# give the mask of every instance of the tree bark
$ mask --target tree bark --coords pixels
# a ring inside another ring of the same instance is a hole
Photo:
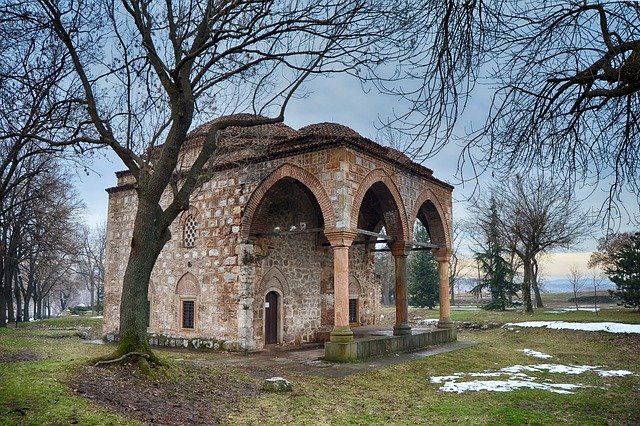
[[[536,308],[542,308],[544,307],[539,288],[538,283],[538,265],[537,260],[533,259],[532,264],[532,287],[534,291],[535,297],[535,302]]]
[[[148,285],[152,271],[160,251],[170,237],[168,230],[159,233],[155,225],[160,210],[155,203],[139,199],[135,222],[130,254],[124,276],[120,313],[119,345],[114,356],[119,356],[131,352],[140,352],[149,353],[151,362],[158,362],[149,346],[147,338],[147,317],[138,313],[147,311]]]
[[[524,270],[524,275],[522,287],[523,293],[523,299],[525,310],[525,312],[532,313],[533,311],[533,307],[531,297],[531,285],[533,272],[532,269],[532,261],[528,258],[523,258]]]

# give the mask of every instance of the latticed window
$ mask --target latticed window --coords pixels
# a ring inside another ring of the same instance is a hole
[[[195,309],[195,301],[188,301],[186,300],[182,302],[182,328],[194,329]]]
[[[350,323],[354,323],[358,322],[357,305],[357,299],[349,299],[349,321]]]
[[[184,230],[184,247],[194,247],[196,241],[197,235],[197,223],[195,218],[193,215],[189,215],[185,221]]]

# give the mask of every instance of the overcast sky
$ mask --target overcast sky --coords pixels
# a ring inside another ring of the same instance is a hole
[[[309,124],[324,122],[336,122],[350,127],[366,137],[377,141],[380,118],[391,116],[394,110],[401,110],[402,105],[388,97],[381,96],[373,92],[363,93],[358,82],[349,78],[338,77],[334,78],[318,78],[308,87],[309,95],[301,99],[294,99],[289,106],[285,118],[285,123],[293,128],[298,129]],[[107,212],[107,194],[104,189],[116,185],[114,172],[125,168],[112,152],[105,151],[106,156],[95,160],[89,176],[78,173],[76,179],[76,186],[87,206],[85,221],[90,225],[106,221]],[[474,188],[475,184],[459,185],[456,173],[457,161],[460,149],[455,143],[451,143],[435,157],[425,161],[424,165],[434,170],[434,176],[456,186],[454,193],[454,218],[459,219],[466,217],[465,201]],[[601,231],[595,231],[593,237],[586,240],[578,250],[570,256],[571,264],[567,261],[570,257],[563,257],[564,261],[554,262],[549,277],[562,277],[566,275],[570,266],[574,264],[586,270],[586,263],[589,253],[595,249],[595,240],[603,235]],[[472,122],[475,126],[484,121],[484,115],[488,109],[489,95],[485,92],[477,95],[472,99],[460,124],[460,130]],[[585,210],[599,208],[605,200],[607,185],[593,192],[585,189],[578,191],[578,195],[585,198],[582,203]],[[627,204],[629,209],[637,215],[639,209],[635,197],[629,196]],[[632,229],[627,225],[623,224],[622,229]]]

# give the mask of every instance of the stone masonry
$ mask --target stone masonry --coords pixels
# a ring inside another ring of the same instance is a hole
[[[449,260],[451,243],[451,186],[433,177],[432,171],[413,162],[399,152],[380,145],[339,124],[321,123],[295,130],[283,124],[225,129],[220,139],[220,152],[209,164],[210,178],[193,195],[189,207],[171,226],[172,239],[165,245],[153,271],[149,294],[149,332],[151,344],[245,350],[261,349],[268,342],[267,327],[273,327],[275,343],[296,345],[316,341],[331,332],[332,340],[349,339],[349,325],[373,325],[379,317],[380,283],[373,270],[373,251],[385,231],[390,249],[396,258],[398,299],[406,292],[406,278],[402,278],[408,252],[413,246],[413,223],[419,219],[427,227],[441,272]],[[131,174],[119,171],[117,186],[109,189],[105,291],[104,332],[110,337],[117,336],[122,282],[127,261],[137,200]],[[180,168],[188,168],[209,128],[207,123],[193,131],[183,149]],[[406,300],[397,300],[397,334],[405,333],[407,326]],[[441,301],[441,326],[449,328],[448,302]],[[277,300],[274,307],[265,299],[269,294]],[[267,309],[278,311],[267,319]],[[164,202],[172,195],[166,191]]]

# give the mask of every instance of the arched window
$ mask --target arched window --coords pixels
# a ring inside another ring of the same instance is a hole
[[[198,230],[197,227],[197,222],[194,215],[190,214],[187,218],[184,225],[184,247],[194,247],[197,237]]]

